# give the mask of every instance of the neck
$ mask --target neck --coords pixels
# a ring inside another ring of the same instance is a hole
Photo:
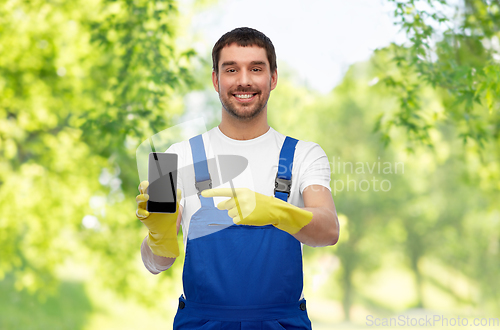
[[[269,130],[269,126],[267,120],[267,109],[265,109],[256,117],[248,121],[241,120],[233,117],[230,115],[223,109],[221,122],[218,127],[222,133],[230,138],[237,140],[248,140],[256,138],[264,134]]]

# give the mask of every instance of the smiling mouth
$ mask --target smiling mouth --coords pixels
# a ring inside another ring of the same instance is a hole
[[[249,100],[253,98],[258,93],[236,93],[232,95],[234,96],[234,97],[240,100]]]

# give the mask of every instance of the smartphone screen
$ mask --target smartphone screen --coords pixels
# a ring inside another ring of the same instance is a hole
[[[149,185],[147,191],[149,198],[147,205],[147,211],[154,213],[176,213],[176,207],[177,175],[178,158],[177,154],[153,152],[149,153],[148,172],[148,177]]]

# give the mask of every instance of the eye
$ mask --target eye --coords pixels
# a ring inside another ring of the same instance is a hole
[[[252,71],[257,72],[262,71],[262,69],[260,68],[253,68]]]
[[[226,72],[231,73],[236,72],[236,70],[234,69],[229,69],[227,70],[226,71]]]

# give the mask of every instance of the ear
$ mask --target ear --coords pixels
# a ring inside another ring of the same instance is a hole
[[[277,85],[278,77],[277,68],[272,75],[271,78],[271,90],[274,90]]]
[[[218,78],[216,73],[214,72],[216,71],[212,71],[212,80],[214,88],[217,93],[219,93],[218,82]]]

